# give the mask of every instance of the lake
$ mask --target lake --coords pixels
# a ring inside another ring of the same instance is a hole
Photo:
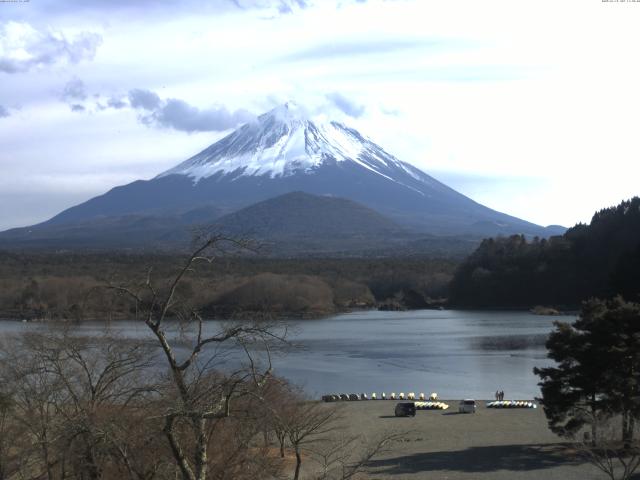
[[[546,356],[544,343],[554,320],[573,321],[570,316],[539,316],[524,312],[432,310],[401,312],[386,312],[372,311],[349,313],[322,319],[293,322],[289,337],[298,347],[273,359],[275,373],[293,381],[314,397],[327,393],[393,392],[438,393],[440,397],[453,399],[467,397],[482,399],[492,398],[497,389],[505,390],[505,398],[530,399],[539,395],[538,379],[532,372],[533,366],[546,366],[552,363]],[[147,338],[149,333],[143,324],[130,321],[113,323],[110,327],[128,338]],[[10,322],[0,322],[0,334],[46,328],[41,324]],[[73,328],[85,334],[100,333],[105,324],[87,323]],[[207,328],[216,328],[220,323],[211,321]]]

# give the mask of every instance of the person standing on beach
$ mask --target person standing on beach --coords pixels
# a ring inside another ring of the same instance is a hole
[[[499,399],[499,393],[498,389],[495,393],[495,400],[498,401]]]

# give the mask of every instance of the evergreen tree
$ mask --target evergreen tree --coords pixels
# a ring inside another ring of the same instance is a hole
[[[597,333],[583,327],[579,320],[573,324],[555,322],[556,329],[551,333],[546,343],[549,357],[557,363],[557,367],[534,368],[534,373],[541,378],[542,403],[550,428],[553,432],[562,436],[571,437],[586,425],[592,426],[592,439],[596,438],[596,417],[605,408],[606,386],[602,373],[602,369],[595,351],[599,349]],[[589,303],[582,309],[597,308],[595,304]]]
[[[619,293],[629,300],[640,301],[640,196],[613,207],[597,212],[589,225],[579,224],[569,230],[562,236],[552,237],[545,241],[527,240],[519,235],[486,240],[460,265],[450,286],[450,300],[452,304],[468,307],[532,307],[536,305],[552,305],[572,308],[577,307],[582,299],[594,297],[610,298]]]
[[[609,393],[608,398],[608,407],[610,411],[620,414],[622,419],[622,434],[624,443],[628,446],[633,439],[635,421],[640,415],[640,304],[626,302],[619,296],[610,301],[606,302],[605,308],[599,308],[587,313],[591,316],[583,316],[583,321],[592,323],[600,326],[601,334],[600,342],[607,346],[607,350],[600,357],[607,369],[605,375]]]
[[[543,405],[551,431],[564,436],[572,436],[587,424],[592,428],[592,442],[596,441],[596,423],[599,415],[619,414],[622,419],[622,439],[627,447],[632,440],[635,420],[640,414],[640,305],[624,301],[621,296],[609,301],[591,300],[584,303],[579,318],[571,324],[556,321],[556,329],[551,333],[547,342],[548,356],[558,364],[554,367],[535,368],[534,373],[540,376]]]

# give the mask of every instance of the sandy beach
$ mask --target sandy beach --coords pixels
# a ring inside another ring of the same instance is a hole
[[[375,458],[368,471],[371,479],[431,479],[464,480],[477,479],[514,480],[537,479],[580,480],[604,478],[603,474],[594,467],[574,455],[565,440],[549,431],[543,409],[487,409],[484,401],[479,401],[476,414],[461,414],[457,412],[458,401],[445,401],[451,407],[444,411],[418,411],[415,417],[399,418],[394,417],[394,407],[397,401],[373,401],[341,402],[345,417],[344,426],[348,431],[373,439],[387,432],[407,432],[400,441],[394,442],[386,453]]]

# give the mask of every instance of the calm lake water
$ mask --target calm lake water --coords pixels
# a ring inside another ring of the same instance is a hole
[[[405,312],[383,312],[373,311],[350,313],[317,320],[294,321],[288,337],[298,346],[287,353],[274,358],[275,373],[299,384],[309,394],[316,397],[326,393],[395,392],[437,392],[441,398],[454,398],[472,397],[480,399],[492,398],[497,389],[505,390],[505,398],[532,398],[539,395],[538,380],[532,373],[533,366],[548,366],[551,362],[546,357],[544,342],[555,320],[572,321],[573,317],[538,316],[522,312],[489,312],[445,310],[425,310]],[[144,325],[136,322],[117,322],[110,326],[126,338],[146,338],[149,334]],[[47,328],[41,325],[16,322],[0,322],[0,334]],[[73,328],[85,334],[97,334],[104,330],[104,324],[90,323]],[[209,322],[208,329],[215,329],[220,322]]]

